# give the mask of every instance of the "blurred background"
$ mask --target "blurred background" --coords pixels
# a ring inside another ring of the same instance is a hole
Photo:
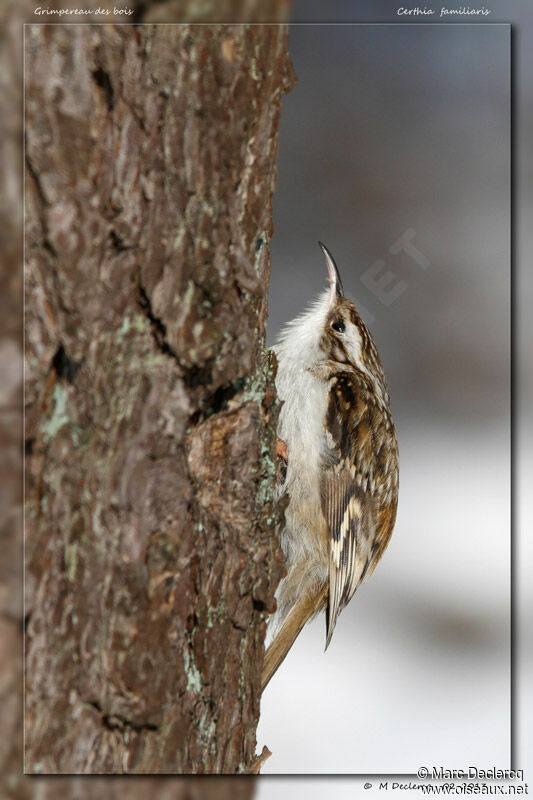
[[[263,773],[414,773],[421,764],[510,764],[510,189],[510,25],[300,25],[291,27],[290,46],[299,85],[284,100],[276,190],[269,323],[269,340],[326,285],[324,261],[316,240],[325,241],[338,262],[346,293],[358,302],[378,344],[389,383],[400,448],[400,498],[397,525],[387,552],[370,581],[362,586],[341,616],[329,650],[324,655],[325,625],[322,615],[306,628],[263,696],[258,742],[274,751]]]

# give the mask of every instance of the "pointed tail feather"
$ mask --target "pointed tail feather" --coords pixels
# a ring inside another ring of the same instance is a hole
[[[325,604],[328,592],[327,584],[315,595],[301,597],[292,608],[265,654],[262,676],[262,689],[263,691],[285,658],[297,637],[308,620],[316,614]]]

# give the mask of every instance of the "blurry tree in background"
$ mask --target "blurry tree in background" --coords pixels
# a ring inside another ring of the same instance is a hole
[[[26,29],[26,73],[27,549],[27,629],[26,770],[46,772],[253,772],[265,619],[280,573],[271,504],[275,408],[272,368],[263,353],[277,133],[282,96],[292,82],[285,27],[103,27],[58,25]],[[10,202],[1,209],[10,245],[4,249],[3,297],[11,336],[3,339],[1,353],[17,366],[2,399],[2,434],[12,456],[3,507],[0,680],[5,745],[0,752],[7,797],[118,797],[124,782],[21,779],[20,705],[12,696],[21,675],[16,662],[21,612],[15,585],[21,532],[15,510],[21,501],[16,477],[19,381],[17,336],[20,188],[18,178],[20,8],[7,4],[2,55],[6,136],[3,180]],[[273,0],[258,11],[254,2],[220,4],[217,21],[285,19],[287,2]],[[195,20],[195,4],[140,4],[136,22]],[[158,782],[151,793],[164,798],[200,797],[202,790],[195,780]],[[144,781],[128,785],[129,798],[147,791]],[[253,785],[241,782],[238,796],[250,796]]]

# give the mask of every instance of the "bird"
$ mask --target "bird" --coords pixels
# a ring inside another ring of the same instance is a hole
[[[399,462],[397,437],[391,413],[389,391],[380,357],[372,336],[352,300],[345,296],[339,270],[328,248],[319,241],[326,260],[329,286],[308,309],[283,328],[273,349],[277,358],[276,390],[281,404],[277,430],[277,452],[278,468],[275,494],[278,502],[286,497],[285,520],[278,534],[287,572],[276,592],[277,608],[268,625],[273,638],[265,653],[262,675],[263,690],[279,667],[306,623],[320,612],[325,610],[327,650],[341,610],[349,603],[360,583],[370,577],[388,544],[396,521],[399,480]]]

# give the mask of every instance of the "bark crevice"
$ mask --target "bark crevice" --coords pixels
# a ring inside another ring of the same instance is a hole
[[[167,330],[165,324],[153,312],[152,303],[146,290],[139,281],[138,286],[139,297],[138,302],[140,307],[148,320],[149,320],[154,339],[160,351],[174,360],[180,368],[180,372],[184,373],[185,371],[177,354],[171,348],[167,340]]]
[[[151,732],[158,731],[160,726],[149,723],[136,724],[129,719],[121,715],[105,713],[99,703],[95,701],[84,701],[87,705],[95,710],[101,717],[102,723],[108,730],[112,731],[128,729],[136,733]]]
[[[51,365],[59,379],[65,379],[70,385],[74,385],[78,371],[83,365],[83,359],[76,361],[68,356],[62,344],[60,344],[52,360]]]
[[[102,91],[109,112],[113,110],[115,104],[113,87],[109,73],[100,65],[92,74],[93,78]]]

